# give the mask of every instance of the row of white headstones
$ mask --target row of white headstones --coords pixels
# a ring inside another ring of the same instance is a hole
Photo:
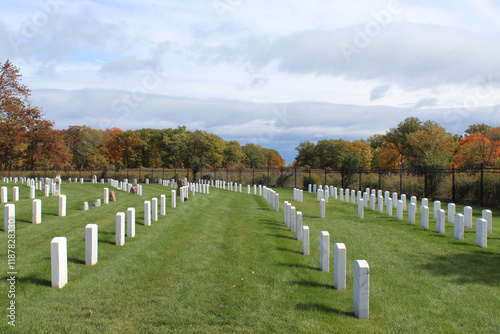
[[[66,237],[56,237],[51,242],[51,258],[52,280],[52,286],[62,288],[68,283],[67,257],[67,241]],[[125,243],[125,235],[131,238],[135,237],[135,225],[136,221],[135,216],[135,208],[131,207],[125,212],[118,212],[116,215],[116,231],[115,244],[122,247]],[[95,265],[98,260],[98,224],[87,224],[85,228],[85,261],[86,265]],[[144,203],[144,226],[151,226],[153,221],[158,221],[158,198],[154,197],[151,201],[147,200]],[[205,194],[209,194],[209,186],[191,183],[188,183],[188,185],[180,188],[180,201],[183,202],[189,197],[189,191],[194,196],[199,192]],[[166,195],[160,195],[160,216],[166,216]],[[121,186],[114,180],[109,180],[111,184],[119,189],[127,189],[130,193],[130,188],[122,182]],[[171,190],[171,207],[176,209],[176,190]],[[169,181],[159,180],[159,185],[170,186],[176,186],[175,181]],[[109,197],[109,189],[105,188],[105,199]],[[142,196],[142,186],[140,186]],[[109,203],[105,200],[105,204]]]
[[[353,268],[353,310],[357,318],[362,319],[369,319],[369,266],[367,260],[355,260]],[[310,255],[310,247],[309,238],[310,230],[309,226],[303,226],[302,216],[302,212],[297,210],[290,202],[284,201],[284,223],[295,235],[296,240],[302,241],[302,251],[304,255]],[[346,247],[344,243],[334,243],[334,255],[333,286],[336,290],[346,290]],[[319,266],[321,271],[325,272],[329,272],[330,256],[330,236],[328,231],[320,231],[319,248],[320,252],[319,257]],[[297,200],[303,202],[302,190],[296,189],[293,193],[297,192]]]
[[[317,198],[320,202],[320,217],[325,218],[325,206],[330,196],[341,201],[349,202],[349,193],[351,198],[351,203],[358,204],[358,218],[364,219],[364,208],[370,204],[370,209],[374,211],[378,205],[377,210],[380,214],[384,212],[384,204],[386,207],[385,213],[389,216],[393,216],[393,207],[396,206],[396,217],[399,221],[404,219],[404,212],[407,208],[407,198],[405,194],[402,194],[399,200],[396,192],[392,193],[392,197],[389,191],[382,192],[382,190],[374,191],[376,190],[367,188],[365,192],[346,189],[341,189],[338,193],[336,187],[331,187],[325,186],[324,190],[320,186],[316,190],[314,185],[312,189],[317,192]],[[473,228],[473,209],[469,206],[464,206],[464,214],[456,213],[456,205],[450,202],[447,207],[448,209],[447,221],[454,224],[454,238],[458,240],[464,240],[464,228]],[[488,209],[482,210],[482,218],[476,220],[476,245],[483,248],[487,248],[487,235],[492,233],[492,211]],[[443,234],[445,233],[446,211],[441,208],[441,201],[434,201],[433,206],[433,218],[436,219],[436,232]],[[422,198],[420,207],[421,213],[421,228],[429,229],[429,204],[427,198]],[[416,223],[417,201],[417,197],[412,195],[408,209],[408,221],[411,225]]]
[[[355,260],[353,271],[353,307],[356,317],[360,319],[369,319],[369,266],[366,260]],[[302,251],[304,255],[310,255],[309,236],[310,231],[309,226],[303,226],[302,221],[302,212],[298,211],[289,201],[284,201],[284,223],[291,231],[296,233],[296,240],[302,241]],[[346,290],[346,246],[342,243],[334,243],[334,270],[333,285],[336,290]],[[247,185],[247,194],[251,194],[251,190],[253,187],[253,194],[261,196],[273,207],[276,212],[279,212],[279,193],[272,189],[261,185]],[[329,272],[330,254],[330,237],[328,231],[320,231],[320,251],[319,262],[320,270],[324,272]],[[293,189],[293,199],[299,202],[303,202],[303,190],[297,189]],[[242,192],[242,185],[234,184],[230,181],[226,190]],[[225,181],[221,181],[215,185],[222,189],[226,189],[226,185]]]

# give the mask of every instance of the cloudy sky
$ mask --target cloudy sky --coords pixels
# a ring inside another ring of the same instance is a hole
[[[241,143],[252,142],[277,149],[290,164],[297,153],[294,149],[301,141],[330,138],[357,139],[384,132],[409,116],[435,120],[452,133],[462,133],[470,123],[482,122],[500,127],[500,0],[351,0],[157,0],[30,0],[16,1],[0,0],[0,62],[10,59],[21,71],[24,83],[33,90],[32,103],[43,108],[48,118],[56,123],[56,128],[85,124],[100,129],[115,126],[125,129],[175,127],[185,124],[190,130],[201,129]]]

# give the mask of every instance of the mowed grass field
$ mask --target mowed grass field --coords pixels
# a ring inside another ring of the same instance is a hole
[[[433,218],[427,231],[421,228],[419,213],[416,226],[403,221],[366,209],[364,221],[357,218],[357,206],[329,199],[324,220],[319,218],[319,205],[314,194],[304,194],[304,204],[293,201],[292,190],[280,189],[280,212],[275,212],[262,197],[237,193],[211,188],[210,195],[198,194],[174,209],[170,207],[170,189],[154,184],[143,186],[143,197],[116,190],[118,201],[86,212],[80,211],[83,202],[102,198],[104,185],[62,183],[62,192],[68,199],[68,217],[58,217],[58,197],[45,198],[39,190],[36,197],[42,199],[42,224],[31,225],[31,202],[28,188],[20,184],[20,200],[16,204],[16,327],[8,325],[8,299],[7,233],[0,231],[0,332],[43,333],[338,333],[500,333],[500,212],[493,210],[493,234],[489,234],[488,249],[475,247],[475,229],[466,229],[464,242],[453,239],[453,224],[446,224],[446,235],[436,233]],[[370,266],[370,320],[359,320],[353,316],[352,270],[355,259],[366,259]],[[69,283],[61,289],[51,287],[50,240],[57,236],[67,236]],[[283,204],[285,200],[292,202],[303,215],[303,224],[310,227],[311,256],[302,255],[302,245],[283,223]],[[126,211],[128,207],[136,207],[136,238],[127,238],[124,246],[115,246],[115,214]],[[333,290],[333,243],[343,242],[347,249],[347,291]],[[90,223],[99,225],[99,257],[96,266],[85,266],[85,225]],[[144,201],[167,194],[167,215],[144,227]],[[330,232],[330,272],[319,272],[319,231]],[[474,208],[474,221],[481,216],[481,208]],[[12,200],[12,183],[7,185]],[[457,212],[463,212],[462,206],[457,206]]]

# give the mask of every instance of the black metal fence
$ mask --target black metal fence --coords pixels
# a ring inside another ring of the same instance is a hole
[[[260,184],[276,188],[298,188],[307,189],[307,184],[326,184],[342,188],[347,188],[361,190],[366,188],[379,189],[406,194],[410,196],[424,197],[455,203],[467,203],[487,206],[500,207],[500,168],[485,167],[481,165],[473,168],[455,168],[452,164],[451,168],[426,168],[414,169],[400,168],[392,169],[374,168],[367,170],[360,168],[353,170],[343,169],[339,170],[327,169],[306,169],[290,167],[281,169],[263,168],[207,168],[202,170],[194,175],[191,169],[146,168],[112,170],[108,169],[57,170],[53,169],[31,170],[12,170],[0,171],[0,177],[54,177],[59,174],[63,179],[74,178],[83,178],[89,181],[93,175],[97,175],[98,179],[105,178],[137,180],[141,182],[148,178],[152,183],[162,179],[176,179],[180,177],[186,177],[190,180],[206,179],[211,180],[217,179],[245,184]]]

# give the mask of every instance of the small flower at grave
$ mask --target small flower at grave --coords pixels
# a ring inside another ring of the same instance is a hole
[[[252,274],[255,274],[255,271],[251,271]]]
[[[220,308],[224,308],[226,306],[220,305],[219,306]]]
[[[241,281],[244,281],[244,278],[241,278]]]
[[[236,285],[233,285],[232,288],[236,288]]]

